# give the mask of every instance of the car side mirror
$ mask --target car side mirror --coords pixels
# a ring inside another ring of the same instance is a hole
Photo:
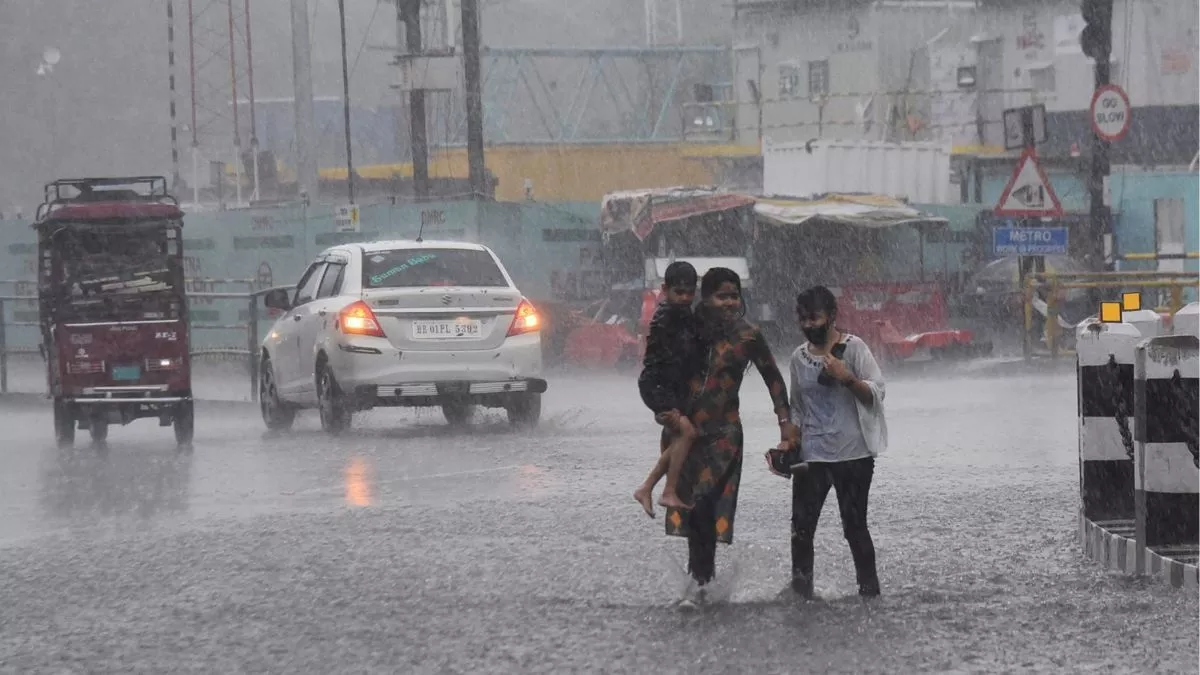
[[[283,311],[287,311],[291,308],[291,304],[287,290],[283,289],[272,289],[265,294],[264,299],[264,305],[270,309],[275,309]]]

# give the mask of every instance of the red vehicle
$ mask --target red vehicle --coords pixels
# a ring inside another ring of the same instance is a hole
[[[755,204],[757,223],[754,241],[756,273],[776,317],[790,316],[795,296],[799,290],[818,283],[828,286],[839,296],[838,324],[864,339],[881,361],[897,363],[976,358],[991,353],[991,343],[979,340],[972,331],[952,328],[942,283],[928,279],[926,260],[926,236],[948,229],[947,219],[926,214],[895,198],[880,194],[824,194],[808,198],[786,197],[762,197]],[[780,322],[785,343],[800,340],[795,322]],[[942,246],[941,264],[948,265],[947,236],[939,236]]]
[[[656,308],[666,267],[674,260],[690,261],[701,275],[714,266],[730,267],[740,272],[744,289],[753,294],[747,258],[749,224],[753,221],[754,198],[707,187],[677,187],[610,193],[602,200],[600,226],[604,237],[603,254],[610,289],[607,297],[593,304],[582,321],[566,337],[565,357],[574,364],[606,368],[635,368],[641,361],[651,318]]]
[[[985,356],[991,352],[991,342],[978,341],[972,331],[951,328],[945,299],[938,284],[930,283],[888,283],[848,285],[832,289],[839,298],[839,323],[868,343],[877,357],[885,363],[916,362]]]
[[[62,179],[48,184],[34,226],[38,240],[38,296],[43,348],[47,360],[49,393],[53,399],[55,436],[60,446],[72,445],[77,428],[88,430],[96,443],[105,441],[110,423],[126,424],[138,418],[157,418],[162,426],[174,426],[176,442],[183,446],[190,445],[195,425],[190,373],[188,311],[183,278],[182,213],[175,198],[168,194],[164,177]]]

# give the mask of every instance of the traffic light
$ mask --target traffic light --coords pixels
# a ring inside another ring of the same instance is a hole
[[[1080,37],[1080,42],[1083,53],[1089,57],[1098,60],[1107,60],[1111,53],[1112,37],[1111,31],[1113,10],[1113,0],[1081,0],[1081,12],[1085,25]]]

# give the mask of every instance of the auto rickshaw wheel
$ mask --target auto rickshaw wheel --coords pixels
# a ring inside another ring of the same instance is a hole
[[[109,425],[108,421],[103,419],[93,418],[89,424],[89,431],[91,438],[94,443],[101,443],[106,441],[108,436]]]
[[[452,427],[464,427],[468,425],[474,416],[475,407],[468,402],[457,399],[449,399],[442,402],[441,409],[448,424]]]
[[[69,402],[56,398],[53,404],[53,416],[56,444],[61,448],[68,448],[74,445],[76,424]]]
[[[190,400],[186,400],[180,403],[175,413],[173,426],[176,440],[178,446],[186,448],[191,446],[194,435],[194,403]]]

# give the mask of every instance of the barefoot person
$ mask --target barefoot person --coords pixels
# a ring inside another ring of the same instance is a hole
[[[781,439],[789,441],[795,437],[789,419],[786,385],[761,332],[743,318],[740,277],[733,271],[725,268],[712,268],[704,275],[700,286],[702,301],[697,311],[702,335],[710,344],[703,372],[691,383],[694,396],[690,417],[696,426],[699,438],[685,459],[679,482],[679,497],[693,506],[690,510],[667,509],[666,534],[687,537],[689,545],[689,572],[701,590],[714,578],[716,543],[732,543],[737,492],[741,474],[743,442],[739,393],[743,378],[750,364],[754,365],[765,382],[780,429]]]
[[[677,261],[670,264],[665,272],[662,288],[663,301],[657,309],[650,323],[642,372],[639,378],[639,391],[643,401],[655,415],[655,420],[664,427],[660,443],[661,454],[658,461],[644,482],[632,495],[650,517],[654,517],[652,491],[665,474],[667,480],[659,504],[665,507],[687,508],[676,494],[676,484],[683,461],[696,438],[695,428],[689,419],[690,381],[699,374],[703,365],[703,350],[699,340],[697,320],[692,311],[692,303],[696,294],[697,274],[695,268],[685,261]]]
[[[794,352],[791,361],[791,419],[799,430],[800,455],[808,464],[808,470],[793,474],[792,539],[792,589],[808,599],[813,596],[814,538],[817,522],[830,488],[835,490],[844,533],[856,568],[859,595],[870,597],[880,595],[874,548],[867,521],[868,498],[877,455],[887,447],[887,431],[883,408],[885,385],[881,371],[867,344],[857,337],[840,331],[836,324],[837,304],[834,294],[825,286],[816,286],[799,294],[796,303],[797,318],[807,341]],[[793,447],[787,440],[779,448]]]

